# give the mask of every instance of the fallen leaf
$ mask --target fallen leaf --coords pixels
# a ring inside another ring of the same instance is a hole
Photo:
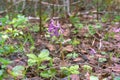
[[[90,80],[90,74],[88,72],[85,74],[86,80]]]
[[[69,78],[69,77],[65,77],[60,80],[64,80],[81,80],[80,79],[79,75],[73,74],[74,75],[70,75],[70,78],[70,79]]]
[[[73,50],[73,46],[71,45],[66,45],[68,46],[64,47],[64,50],[70,52],[74,51]]]
[[[120,34],[115,34],[114,36],[114,40],[115,39],[118,41],[120,41]]]
[[[68,66],[68,62],[67,62],[63,60],[61,60],[60,65],[61,67]]]
[[[55,49],[54,45],[50,44],[45,45],[47,46],[47,47],[50,51],[54,51]]]
[[[71,80],[80,80],[80,79],[79,75],[75,74],[74,74],[72,75],[71,76]]]
[[[83,59],[79,57],[77,58],[76,58],[72,61],[76,61],[75,62],[83,60]]]
[[[68,36],[70,35],[70,30],[68,29],[66,29],[63,34],[63,35],[67,37]]]
[[[120,73],[120,65],[114,65],[116,66],[112,67],[112,71]]]

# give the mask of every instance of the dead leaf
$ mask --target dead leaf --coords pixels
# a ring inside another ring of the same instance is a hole
[[[67,37],[68,36],[70,35],[70,30],[68,29],[66,29],[63,34],[63,35]]]
[[[114,40],[115,39],[118,41],[120,41],[120,34],[115,34],[114,36]]]
[[[75,74],[74,74],[72,75],[71,76],[71,80],[80,80],[80,79],[79,75]]]
[[[71,45],[66,45],[68,46],[64,47],[64,50],[70,52],[74,51],[73,50],[73,46]]]
[[[78,57],[79,58],[75,58],[73,61],[77,62],[83,60],[82,58]]]
[[[71,75],[70,76],[70,80],[80,80],[80,79],[79,75],[75,74]],[[69,77],[64,77],[66,78],[62,78],[61,80],[69,80]]]
[[[46,45],[47,47],[50,51],[54,51],[55,50],[55,46],[51,44],[48,44]]]
[[[90,74],[88,72],[84,75],[86,76],[86,80],[90,80]]]
[[[120,73],[120,65],[114,65],[116,66],[112,67],[112,71]]]
[[[67,62],[63,60],[61,60],[60,65],[61,67],[68,66],[68,62]]]

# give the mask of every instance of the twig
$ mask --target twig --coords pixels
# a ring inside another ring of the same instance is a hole
[[[102,42],[100,41],[103,39],[100,39],[99,47],[99,51],[100,50],[102,46]]]
[[[95,37],[92,43],[92,47],[93,46],[95,42]]]

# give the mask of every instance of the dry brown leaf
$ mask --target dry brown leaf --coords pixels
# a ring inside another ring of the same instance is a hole
[[[48,44],[46,45],[47,47],[50,51],[54,51],[55,50],[55,46],[51,44]]]
[[[75,74],[74,74],[72,75],[71,76],[71,80],[80,80],[80,79],[79,75]]]
[[[83,60],[83,59],[79,57],[77,58],[76,58],[72,61],[76,61],[75,62]]]
[[[84,75],[86,76],[86,80],[90,80],[90,74],[88,72]]]
[[[118,41],[120,41],[120,34],[115,34],[114,36],[114,40],[115,39]]]
[[[68,29],[66,29],[63,34],[63,35],[67,37],[68,36],[70,35],[70,30]]]
[[[114,65],[116,66],[112,67],[112,71],[120,73],[120,65]]]
[[[68,62],[67,62],[63,60],[61,60],[60,65],[61,67],[68,66]]]
[[[73,46],[71,45],[66,45],[68,46],[64,47],[64,50],[70,52],[74,51],[73,50]]]

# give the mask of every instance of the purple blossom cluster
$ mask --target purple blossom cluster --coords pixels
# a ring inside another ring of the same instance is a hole
[[[49,32],[51,36],[56,36],[56,37],[60,36],[60,35],[63,31],[63,29],[62,29],[60,24],[59,21],[54,21],[56,20],[51,19],[49,25],[48,32]]]

